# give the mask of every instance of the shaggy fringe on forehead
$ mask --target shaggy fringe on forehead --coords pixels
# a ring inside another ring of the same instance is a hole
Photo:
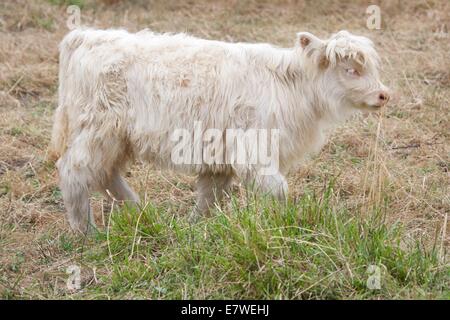
[[[325,50],[325,55],[331,66],[335,66],[339,60],[347,58],[352,59],[363,66],[370,65],[374,67],[378,67],[380,59],[373,46],[373,42],[366,37],[353,35],[346,31],[341,31],[335,34],[334,34],[327,40]]]

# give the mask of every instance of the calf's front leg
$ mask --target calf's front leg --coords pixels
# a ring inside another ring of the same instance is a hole
[[[237,171],[238,175],[245,184],[253,191],[257,193],[263,193],[261,194],[271,195],[281,202],[286,202],[288,193],[288,186],[286,178],[277,170],[273,169],[269,173],[256,167],[252,167],[243,169]]]
[[[230,188],[232,180],[232,175],[227,173],[221,173],[215,174],[209,173],[205,173],[199,175],[197,182],[197,202],[196,209],[198,213],[203,214],[208,214],[214,203],[219,203],[223,197],[224,193],[228,192]]]

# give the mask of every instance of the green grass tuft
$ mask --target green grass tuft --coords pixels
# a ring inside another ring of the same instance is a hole
[[[149,205],[141,212],[127,208],[112,213],[109,232],[97,233],[97,241],[106,243],[101,250],[87,256],[90,262],[108,265],[110,272],[102,277],[101,284],[88,290],[104,293],[111,297],[118,298],[124,297],[213,299],[347,299],[378,298],[444,298],[449,281],[448,267],[439,263],[437,252],[432,249],[426,249],[417,241],[413,243],[405,243],[400,224],[386,225],[381,209],[370,216],[359,216],[344,210],[337,210],[331,203],[334,188],[330,185],[321,197],[310,193],[284,207],[266,198],[254,197],[243,206],[239,206],[237,199],[231,198],[229,208],[224,211],[217,209],[212,218],[204,218],[193,224],[185,217],[180,217],[169,209],[161,209]],[[368,268],[372,265],[380,269],[381,289],[368,289],[367,282],[373,271]]]
[[[63,6],[64,5],[66,6],[75,5],[81,8],[83,8],[85,4],[85,1],[83,0],[48,0],[49,3],[53,5]]]

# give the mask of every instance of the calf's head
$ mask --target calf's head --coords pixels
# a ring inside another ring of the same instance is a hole
[[[298,45],[300,46],[305,63],[310,70],[308,73],[313,74],[319,79],[319,89],[322,93],[330,96],[330,98],[338,100],[340,104],[354,108],[364,110],[375,111],[386,105],[390,98],[390,90],[380,81],[379,70],[379,57],[373,46],[372,41],[365,37],[353,35],[346,31],[340,31],[326,40],[322,40],[307,32],[298,33]]]

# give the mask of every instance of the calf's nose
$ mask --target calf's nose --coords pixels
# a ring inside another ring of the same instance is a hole
[[[382,91],[379,93],[379,97],[378,97],[380,105],[385,105],[389,101],[390,97],[389,93],[386,91]]]

